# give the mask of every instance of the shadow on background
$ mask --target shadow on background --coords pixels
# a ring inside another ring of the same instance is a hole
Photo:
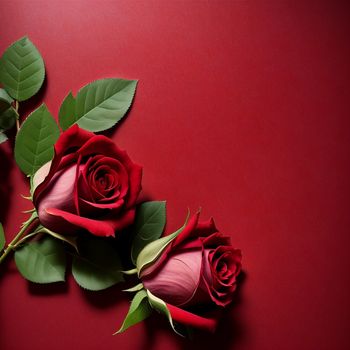
[[[124,299],[128,299],[127,293],[121,291],[121,284],[118,284],[106,289],[98,292],[90,291],[80,288],[81,293],[85,300],[95,307],[99,309],[104,309],[109,308],[118,304]]]
[[[28,282],[28,290],[31,295],[40,296],[45,296],[57,294],[64,294],[68,292],[69,288],[69,284],[66,282],[61,282],[45,284],[39,284]]]

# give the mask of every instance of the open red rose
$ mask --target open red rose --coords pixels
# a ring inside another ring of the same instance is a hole
[[[33,182],[34,187],[33,202],[37,210],[42,225],[53,231],[63,234],[67,233],[72,234],[84,229],[97,236],[114,236],[116,232],[134,221],[136,200],[141,189],[142,167],[132,162],[126,152],[121,150],[107,137],[86,131],[75,125],[62,133],[55,145],[55,154],[53,160],[38,170],[34,177]]]
[[[232,301],[233,293],[236,288],[236,279],[241,270],[242,255],[240,250],[233,248],[230,242],[230,238],[218,232],[212,219],[205,222],[198,222],[199,214],[193,216],[184,229],[167,247],[153,264],[140,271],[140,276],[146,289],[166,303],[173,319],[184,324],[209,330],[214,330],[216,325],[216,319],[203,317],[188,310],[198,305],[208,305],[224,307]]]

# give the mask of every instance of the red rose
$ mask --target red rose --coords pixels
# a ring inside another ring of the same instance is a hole
[[[214,331],[216,324],[216,319],[205,318],[188,311],[188,308],[198,305],[213,305],[223,307],[227,305],[232,301],[233,293],[236,288],[236,279],[241,270],[241,251],[233,248],[230,242],[230,238],[218,232],[212,219],[205,222],[198,222],[199,214],[193,216],[184,229],[167,247],[153,264],[140,272],[140,277],[146,289],[166,303],[173,319],[181,323]]]
[[[114,236],[115,232],[134,222],[135,204],[141,188],[142,168],[131,161],[125,151],[121,151],[111,140],[104,136],[95,134],[84,130],[75,125],[62,133],[55,146],[55,155],[52,161],[48,163],[38,170],[34,177],[33,182],[34,187],[33,202],[37,210],[42,225],[55,232],[63,234],[68,233],[72,234],[84,229],[97,236]]]

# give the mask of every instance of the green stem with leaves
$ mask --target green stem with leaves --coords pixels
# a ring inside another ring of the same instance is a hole
[[[39,224],[39,220],[36,212],[34,212],[30,218],[24,223],[21,229],[14,238],[7,246],[0,257],[0,264],[4,261],[7,256],[18,246],[18,243],[23,242],[23,238],[28,236],[32,236],[31,233],[36,229]]]

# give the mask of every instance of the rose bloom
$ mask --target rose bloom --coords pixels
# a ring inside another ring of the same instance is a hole
[[[198,314],[188,311],[198,306],[204,306],[225,307],[232,301],[233,293],[236,288],[236,279],[240,272],[242,256],[240,250],[233,248],[230,242],[230,238],[218,232],[213,219],[203,222],[199,222],[199,213],[192,217],[184,229],[162,253],[160,257],[150,266],[141,271],[140,276],[145,288],[165,302],[174,320],[187,325],[214,331],[218,319],[199,316]]]
[[[85,229],[95,236],[114,236],[116,232],[133,222],[135,214],[135,204],[141,189],[142,167],[132,162],[126,152],[121,150],[107,137],[86,131],[75,125],[62,133],[55,145],[55,154],[53,160],[42,167],[36,172],[33,181],[34,190],[33,202],[37,210],[40,222],[44,227],[61,234],[74,234]]]

